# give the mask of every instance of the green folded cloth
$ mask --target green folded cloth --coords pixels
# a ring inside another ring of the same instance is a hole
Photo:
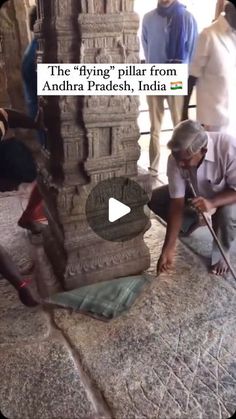
[[[103,320],[109,320],[115,318],[125,311],[129,309],[142,290],[144,285],[151,281],[146,275],[139,275],[137,276],[133,276],[120,278],[109,281],[106,281],[86,286],[70,291],[55,294],[46,299],[45,303],[73,309],[84,314],[88,314],[96,318]]]

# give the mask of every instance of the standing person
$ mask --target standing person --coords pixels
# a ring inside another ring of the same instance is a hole
[[[188,106],[193,88],[196,84],[197,96],[197,120],[203,124],[208,131],[219,131],[236,136],[236,120],[235,116],[236,98],[236,0],[231,0],[226,2],[225,7],[225,15],[221,14],[210,26],[206,28],[200,33],[194,57],[190,66],[189,87],[189,94],[185,96],[182,120],[188,119]]]
[[[170,63],[189,63],[192,57],[195,47],[197,35],[197,25],[194,18],[178,0],[159,0],[156,8],[144,16],[142,27],[142,41],[146,63],[157,63],[161,64]],[[150,165],[149,170],[154,176],[158,174],[160,155],[160,134],[164,113],[164,103],[166,98],[170,110],[172,121],[174,126],[180,121],[182,109],[182,97],[176,96],[147,96],[151,126],[151,134],[149,151]]]

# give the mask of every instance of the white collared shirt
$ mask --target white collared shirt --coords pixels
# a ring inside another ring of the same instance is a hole
[[[207,152],[203,161],[198,169],[192,169],[190,176],[191,180],[197,191],[198,196],[201,196],[209,199],[218,193],[228,188],[236,190],[236,138],[226,134],[207,132],[208,138]],[[167,173],[169,184],[169,192],[171,198],[181,198],[185,196],[186,180],[189,176],[189,174],[178,166],[174,157],[170,155],[168,160]]]
[[[206,125],[218,127],[225,127],[226,131],[232,133],[236,132],[236,120],[235,116],[236,102],[236,31],[233,30],[223,15],[220,15],[216,21],[208,27],[203,30],[199,36],[195,53],[193,60],[190,66],[190,75],[198,78],[197,85],[197,120]],[[233,128],[227,130],[229,126]]]

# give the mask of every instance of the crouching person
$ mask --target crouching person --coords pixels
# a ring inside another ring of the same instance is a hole
[[[229,257],[231,246],[236,236],[236,139],[226,134],[220,133],[206,132],[199,122],[187,120],[177,124],[168,146],[171,151],[168,161],[167,175],[169,184],[154,190],[149,205],[150,209],[167,222],[167,227],[165,239],[161,254],[157,266],[157,273],[168,272],[173,266],[177,239],[180,232],[191,233],[199,224],[199,211],[207,213],[211,216],[214,230],[227,256]],[[212,252],[211,273],[222,275],[228,271],[228,267],[214,242]],[[197,193],[197,197],[193,197],[189,184],[189,180]],[[192,208],[187,207],[190,198]]]

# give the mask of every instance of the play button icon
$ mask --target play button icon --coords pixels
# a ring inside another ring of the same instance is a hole
[[[110,198],[109,201],[109,207],[108,218],[111,223],[112,223],[120,219],[131,212],[131,208],[114,198]]]
[[[136,182],[129,178],[119,177],[101,181],[92,189],[88,196],[86,203],[86,215],[88,224],[95,233],[102,238],[108,241],[124,242],[130,240],[143,233],[150,227],[150,220],[144,212],[144,206],[150,201],[144,189]]]

